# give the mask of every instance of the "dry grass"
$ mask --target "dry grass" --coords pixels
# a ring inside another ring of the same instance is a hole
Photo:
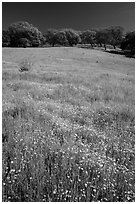
[[[2,125],[3,155],[3,201],[23,202],[44,201],[80,201],[78,202],[87,201],[134,201],[135,199],[135,138],[135,132],[134,128],[135,122],[135,91],[134,83],[135,69],[134,59],[130,59],[120,55],[115,55],[95,50],[91,50],[76,48],[65,48],[7,49],[3,48],[3,113],[2,117],[3,121]],[[19,65],[25,57],[34,64],[32,68],[26,72],[18,72]]]

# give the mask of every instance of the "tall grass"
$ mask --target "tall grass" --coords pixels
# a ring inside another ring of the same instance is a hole
[[[2,172],[3,180],[2,193],[4,202],[62,202],[88,202],[97,201],[122,202],[135,200],[135,121],[134,110],[134,77],[123,75],[124,81],[116,72],[107,75],[103,71],[99,73],[95,72],[92,78],[90,70],[82,76],[79,70],[76,75],[65,75],[47,74],[41,75],[42,71],[36,72],[39,67],[34,67],[33,71],[23,73],[13,70],[3,70],[3,113],[2,117],[3,121],[2,125],[3,155],[2,154],[3,161]]]

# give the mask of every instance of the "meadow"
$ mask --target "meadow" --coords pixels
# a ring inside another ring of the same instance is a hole
[[[135,201],[135,59],[126,57],[122,55],[111,54],[100,50],[77,48],[53,47],[55,48],[3,48],[2,53],[2,127],[2,177],[3,181],[2,186],[2,194],[4,202],[40,202],[89,202],[104,201],[114,202]],[[19,71],[23,63],[29,70]]]

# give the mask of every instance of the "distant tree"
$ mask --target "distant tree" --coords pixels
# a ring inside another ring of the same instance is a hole
[[[32,45],[32,47],[39,47],[41,44],[41,40],[39,39],[33,39],[31,43]]]
[[[46,38],[44,34],[43,37],[41,39],[41,46],[45,46],[46,44]]]
[[[126,35],[121,44],[121,49],[124,50],[129,50],[131,53],[132,54],[134,55],[135,53],[135,31],[131,32],[126,33]]]
[[[6,47],[10,46],[10,38],[9,31],[7,30],[3,30],[2,33],[2,47]]]
[[[69,45],[72,46],[78,44],[80,41],[80,37],[77,31],[75,31],[72,29],[65,29],[64,32],[65,30],[67,40]]]
[[[42,34],[38,29],[31,24],[27,23],[29,22],[24,22],[20,21],[22,22],[17,22],[10,25],[8,29],[9,30],[10,40],[11,38],[10,45],[13,47],[19,47],[20,45],[20,40],[21,38],[25,38],[31,42],[31,46],[39,46],[41,44]]]
[[[84,44],[91,44],[92,48],[95,41],[96,32],[91,30],[88,30],[86,31],[81,32],[80,38],[81,36],[81,42]]]
[[[30,47],[31,46],[31,42],[26,38],[20,38],[18,44],[19,42],[18,46],[21,47],[25,47],[23,48],[27,47]]]
[[[108,30],[106,29],[99,29],[101,30],[96,30],[96,37],[95,35],[96,43],[99,44],[100,44],[101,48],[103,43],[104,45],[105,51],[106,49],[106,45],[109,41],[109,37]]]
[[[113,45],[114,49],[115,49],[117,45],[120,45],[122,41],[123,31],[124,29],[123,28],[119,26],[114,26],[116,27],[111,27],[107,29],[108,34],[108,38],[109,44]]]
[[[56,43],[56,36],[55,36],[58,31],[54,29],[48,29],[45,34],[44,37],[45,35],[46,41],[47,43],[54,47],[54,46]]]
[[[65,45],[68,43],[65,31],[57,31],[55,35],[54,36],[55,44],[62,45],[64,46]]]

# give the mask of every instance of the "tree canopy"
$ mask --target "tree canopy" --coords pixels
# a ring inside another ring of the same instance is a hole
[[[34,46],[32,47],[39,46],[41,43],[42,37],[43,37],[41,32],[35,27],[31,24],[27,23],[29,22],[25,22],[19,21],[21,22],[17,22],[10,25],[8,29],[9,34],[10,38],[10,46],[13,47],[20,47],[22,44],[22,40],[21,40],[22,38],[27,39],[28,42],[26,43],[30,46]]]
[[[114,26],[116,27],[111,27],[107,29],[108,33],[108,40],[110,44],[114,46],[114,50],[116,46],[116,45],[120,45],[122,41],[123,31],[124,29],[123,28],[119,26]]]
[[[2,46],[5,47],[33,47],[46,46],[47,44],[51,46],[59,45],[62,46],[73,46],[79,44],[77,43],[85,44],[89,44],[93,47],[95,44],[99,44],[100,46],[104,45],[105,50],[107,44],[112,45],[115,50],[116,46],[120,46],[122,50],[126,50],[126,49],[131,51],[131,53],[135,53],[135,32],[128,32],[124,37],[123,32],[123,28],[119,26],[112,26],[108,28],[100,29],[93,29],[82,31],[78,31],[71,29],[65,28],[67,29],[48,29],[44,34],[38,30],[39,29],[33,26],[33,25],[23,21],[19,21],[19,22],[12,23],[8,28],[7,30],[3,30],[2,33]]]
[[[81,38],[82,43],[87,44],[91,44],[92,47],[95,41],[96,32],[91,30],[88,30],[86,31],[81,32],[80,36]]]
[[[106,50],[106,45],[109,41],[107,40],[109,40],[108,36],[108,32],[107,29],[100,29],[96,31],[96,38],[95,36],[96,42],[98,45],[99,43],[101,47],[102,45],[103,43]]]
[[[5,30],[3,30],[2,33],[2,45],[3,47],[7,47],[10,46],[10,38],[9,31]]]
[[[134,31],[132,32],[128,32],[123,40],[121,44],[121,49],[124,50],[129,50],[131,53],[132,54],[134,55],[135,53],[135,32]]]
[[[57,32],[57,30],[55,29],[48,29],[44,35],[46,39],[46,42],[51,45],[54,46],[56,43],[56,36],[55,36]]]
[[[72,46],[78,44],[80,41],[80,37],[78,33],[79,32],[74,31],[76,30],[69,29],[65,29],[64,32],[66,33],[66,37],[69,45]]]

